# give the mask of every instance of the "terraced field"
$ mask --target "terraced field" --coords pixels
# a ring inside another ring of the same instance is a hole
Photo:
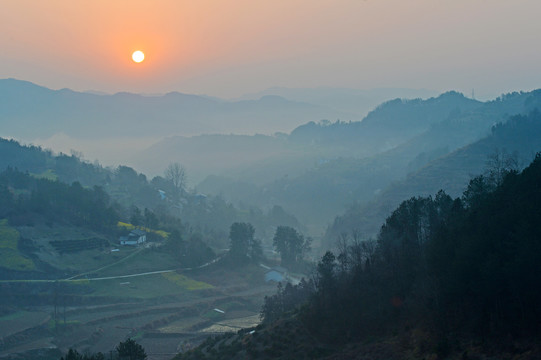
[[[0,327],[3,331],[0,343],[0,357],[15,353],[23,353],[40,348],[55,347],[64,352],[71,347],[84,351],[109,353],[119,342],[131,337],[145,347],[150,360],[161,360],[170,359],[178,352],[192,347],[205,339],[208,335],[236,331],[242,327],[256,325],[259,320],[259,312],[264,296],[274,292],[275,288],[263,282],[263,269],[255,267],[230,273],[228,278],[223,276],[224,271],[218,265],[197,271],[180,273],[155,274],[136,278],[98,281],[79,280],[77,286],[91,289],[88,297],[96,301],[83,306],[63,305],[62,294],[57,294],[56,318],[54,306],[49,305],[28,311],[14,310],[0,318]],[[260,277],[260,283],[253,282],[256,277]],[[16,322],[18,327],[11,327],[11,322]],[[213,310],[220,309],[223,313]]]

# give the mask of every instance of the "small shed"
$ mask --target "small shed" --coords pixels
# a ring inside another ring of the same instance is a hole
[[[274,267],[265,273],[265,281],[268,282],[274,281],[275,282],[281,282],[286,280],[287,276],[287,269],[286,269],[282,267]]]
[[[266,273],[265,274],[265,281],[268,282],[272,282],[270,281],[277,282],[281,282],[284,280],[284,276],[280,273],[275,270],[270,270]]]

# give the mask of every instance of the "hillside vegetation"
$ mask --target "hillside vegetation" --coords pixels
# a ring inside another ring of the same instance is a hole
[[[236,221],[249,221],[255,226],[259,237],[271,239],[273,226],[284,225],[301,226],[296,218],[278,206],[272,206],[264,211],[254,205],[241,204],[234,206],[220,196],[205,195],[188,188],[185,183],[180,189],[165,175],[149,178],[130,167],[121,165],[115,168],[106,168],[96,163],[90,163],[84,160],[76,153],[70,155],[53,153],[36,146],[23,146],[19,142],[0,138],[0,169],[20,173],[22,177],[30,174],[29,182],[39,182],[41,187],[48,187],[50,192],[54,192],[57,183],[71,184],[78,183],[85,190],[101,191],[101,196],[107,197],[117,214],[113,219],[121,219],[127,223],[135,218],[137,226],[159,227],[168,230],[185,228],[191,232],[199,233],[204,240],[219,248],[223,248],[227,241],[227,234],[230,224]],[[95,216],[107,216],[106,212]],[[11,191],[16,198],[19,193]]]
[[[180,355],[175,359],[272,358],[382,359],[437,358],[472,359],[496,357],[533,359],[541,355],[539,344],[541,313],[538,305],[541,300],[541,265],[537,258],[541,251],[541,153],[522,171],[496,171],[472,179],[462,197],[454,199],[440,190],[434,197],[414,197],[401,203],[386,220],[375,242],[364,242],[354,238],[343,238],[338,254],[329,251],[320,259],[314,279],[280,288],[277,294],[266,298],[262,311],[265,323],[252,330],[208,341],[195,350]]]
[[[35,265],[32,260],[22,255],[18,250],[20,235],[18,231],[9,225],[7,219],[0,220],[0,262],[1,266],[10,270],[16,270],[23,271],[35,269]]]
[[[336,217],[333,223],[327,230],[325,237],[328,245],[332,246],[342,233],[349,233],[356,232],[365,239],[377,234],[379,226],[397,205],[402,201],[410,197],[419,195],[426,196],[433,194],[442,189],[453,196],[458,196],[466,187],[472,175],[481,174],[493,168],[518,170],[531,161],[535,153],[541,149],[541,115],[538,111],[534,111],[529,114],[511,117],[507,122],[498,124],[492,127],[490,134],[486,137],[429,162],[418,170],[410,173],[403,179],[392,184],[386,189],[376,196],[367,204],[360,203],[351,207],[342,215]]]
[[[229,201],[255,204],[263,208],[279,204],[286,211],[295,215],[310,231],[312,236],[319,236],[336,216],[352,206],[363,207],[394,184],[419,171],[432,162],[438,160],[444,163],[448,155],[491,134],[491,130],[494,125],[507,122],[511,115],[519,114],[526,115],[541,105],[541,91],[506,94],[495,100],[486,102],[475,101],[455,92],[449,92],[427,100],[394,100],[383,103],[359,122],[331,122],[309,123],[299,127],[287,136],[282,136],[279,140],[288,153],[280,155],[272,152],[268,156],[212,177],[200,183],[198,189],[206,193],[220,193]],[[209,146],[198,152],[198,158],[203,165],[205,157],[211,159],[214,152],[221,153],[222,149]],[[395,205],[408,197],[397,197],[382,218],[376,219],[370,224],[372,230],[377,229]],[[463,189],[465,179],[446,176],[444,180],[452,184],[459,194]],[[474,159],[467,164],[467,158],[462,164],[473,170],[468,177],[481,173],[482,168],[477,167]],[[175,140],[160,144],[172,153],[176,151]],[[496,149],[487,149],[481,157],[487,158]],[[432,181],[435,185],[442,180],[435,174]],[[176,144],[180,150],[186,142],[179,140]],[[233,157],[239,160],[243,156],[240,151]],[[512,153],[512,144],[504,145]],[[524,154],[529,162],[532,154]],[[153,152],[154,156],[167,152]]]

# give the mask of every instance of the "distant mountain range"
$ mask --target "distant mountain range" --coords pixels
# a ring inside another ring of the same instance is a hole
[[[242,180],[263,184],[271,180],[301,175],[304,171],[339,157],[352,158],[367,157],[395,147],[430,128],[432,124],[447,118],[451,114],[479,107],[483,103],[464,97],[461,93],[449,92],[435,98],[408,100],[395,99],[381,105],[371,112],[361,121],[348,122],[342,121],[331,121],[309,122],[298,127],[289,134],[280,134],[272,136],[206,135],[191,137],[171,137],[163,140],[143,151],[135,154],[130,161],[132,165],[149,173],[159,173],[173,160],[183,163],[198,179],[204,174],[224,175]]]
[[[541,90],[527,93],[513,93],[488,102],[478,102],[452,92],[431,99],[410,101],[394,100],[383,104],[372,112],[361,122],[325,124],[307,124],[296,129],[283,141],[291,146],[305,151],[304,163],[301,154],[297,152],[297,166],[288,174],[280,173],[280,161],[275,158],[259,164],[253,164],[235,173],[230,171],[227,178],[211,177],[197,186],[200,191],[212,193],[221,193],[229,199],[266,206],[279,203],[288,211],[292,212],[316,234],[324,229],[334,216],[350,206],[353,211],[336,220],[328,233],[328,238],[357,229],[365,231],[366,236],[373,235],[387,215],[396,205],[410,196],[435,192],[441,188],[450,190],[455,195],[463,191],[468,178],[483,172],[484,161],[495,151],[505,149],[513,151],[521,140],[516,137],[511,137],[508,144],[502,143],[488,147],[474,159],[463,158],[462,168],[469,170],[465,173],[457,168],[457,175],[453,177],[453,171],[427,175],[425,185],[416,186],[415,191],[405,192],[387,190],[400,183],[409,184],[410,174],[414,174],[436,161],[445,164],[450,154],[491,134],[491,128],[498,123],[505,123],[511,114],[527,114],[537,108],[541,108]],[[266,174],[268,180],[256,189],[246,186],[253,176],[262,172]],[[367,206],[378,206],[378,217],[357,210]],[[532,136],[541,136],[532,128]],[[534,143],[529,152],[536,152]],[[272,179],[268,173],[279,175]],[[392,198],[391,203],[382,195]],[[310,153],[309,148],[317,149]]]
[[[303,102],[322,105],[338,110],[358,114],[360,119],[365,116],[376,107],[382,103],[392,99],[400,98],[405,99],[428,98],[440,95],[436,91],[424,89],[390,88],[379,88],[366,90],[358,89],[320,87],[322,88],[295,88],[273,87],[260,92],[244,95],[237,100],[256,100],[264,96],[271,95],[277,95],[293,101]]]
[[[12,79],[2,79],[0,83],[0,122],[2,126],[0,136],[8,136],[28,140],[39,138],[46,138],[58,133],[62,133],[78,138],[147,137],[178,135],[190,135],[208,133],[231,133],[244,134],[265,133],[270,134],[280,131],[290,131],[301,124],[312,121],[341,119],[347,121],[360,120],[359,114],[332,109],[326,106],[288,100],[279,96],[264,96],[256,100],[224,101],[204,96],[190,95],[174,92],[158,96],[145,96],[128,93],[119,93],[112,95],[101,95],[84,92],[76,92],[68,89],[52,90],[29,82]]]
[[[186,167],[189,181],[201,193],[222,195],[226,200],[246,206],[254,205],[267,210],[278,204],[297,217],[316,237],[329,226],[326,237],[329,242],[343,231],[362,230],[366,236],[373,235],[390,211],[409,196],[433,193],[442,188],[454,195],[461,193],[469,177],[483,172],[486,158],[496,151],[519,151],[523,161],[528,162],[537,150],[538,142],[527,140],[528,136],[541,138],[537,128],[532,128],[522,140],[519,136],[502,137],[507,141],[489,141],[494,125],[506,123],[513,115],[530,113],[541,106],[541,90],[507,94],[491,101],[481,102],[452,91],[426,99],[397,99],[385,101],[371,111],[359,122],[353,100],[366,95],[363,91],[332,89],[273,89],[233,101],[177,93],[155,96],[129,94],[101,95],[61,90],[55,91],[17,80],[0,80],[0,135],[29,140],[60,134],[104,148],[104,138],[110,138],[108,152],[121,152],[129,142],[144,137],[158,139],[153,145],[129,148],[124,157],[124,163],[150,175],[162,174],[169,163],[177,161]],[[253,129],[267,129],[269,135],[249,135]],[[340,93],[345,97],[340,106]],[[519,147],[529,143],[527,150]],[[475,145],[484,140],[484,146]]]
[[[194,154],[180,154],[172,158],[159,156],[160,166],[153,161],[145,163],[139,159],[139,152],[165,137],[177,136],[179,141],[184,138],[206,134],[273,134],[278,132],[287,134],[301,125],[308,124],[307,128],[297,130],[295,135],[302,136],[317,123],[358,122],[368,112],[384,101],[395,97],[408,98],[426,97],[435,93],[428,90],[396,89],[384,89],[364,90],[327,88],[311,89],[297,89],[275,88],[233,100],[227,100],[201,95],[191,95],[178,93],[142,95],[126,93],[107,94],[94,91],[78,92],[67,89],[53,90],[25,81],[13,79],[0,79],[0,136],[16,139],[66,153],[74,150],[91,160],[95,159],[106,165],[130,164],[150,174],[159,174],[163,169],[162,163],[174,160],[195,164],[192,171],[196,179],[209,175],[208,168],[197,170],[200,161],[190,160]],[[155,144],[154,151],[163,144]],[[187,142],[196,143],[196,138]],[[172,143],[170,138],[165,143]]]

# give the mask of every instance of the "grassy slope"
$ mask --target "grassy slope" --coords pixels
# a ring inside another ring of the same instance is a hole
[[[191,292],[213,288],[210,284],[194,280],[186,276],[175,273],[169,273],[165,274],[156,274],[142,277],[138,277],[123,279],[117,279],[98,281],[91,281],[88,285],[93,291],[92,296],[98,296],[145,299],[174,295],[178,296],[191,298],[194,294],[190,294]]]
[[[35,270],[35,263],[30,259],[22,255],[18,249],[18,246],[20,238],[19,232],[14,228],[8,225],[7,220],[0,220],[0,267],[2,267],[11,270],[24,271]]]
[[[91,296],[121,298],[147,299],[173,295],[178,296],[192,298],[194,291],[210,289],[214,286],[202,281],[197,281],[188,276],[175,273],[158,274],[138,277],[96,281],[84,280],[88,278],[127,275],[162,270],[176,269],[182,267],[177,258],[170,252],[157,248],[149,248],[119,247],[119,251],[111,252],[110,248],[86,250],[73,253],[60,254],[51,246],[50,242],[74,239],[83,239],[100,235],[84,229],[56,225],[52,227],[43,226],[25,227],[20,229],[25,238],[32,239],[34,246],[34,253],[40,261],[64,272],[59,278],[66,278],[70,275],[81,274],[76,284],[79,289],[76,293],[83,293]],[[20,236],[19,231],[8,225],[4,219],[0,224],[0,266],[13,270],[35,270],[34,263],[18,251],[17,246]],[[65,286],[72,286],[76,283],[72,281]]]
[[[173,255],[165,251],[139,248],[128,246],[118,246],[116,238],[79,227],[56,224],[49,226],[37,223],[33,226],[23,226],[16,228],[8,227],[6,220],[0,224],[0,257],[0,266],[14,270],[32,270],[44,264],[60,271],[60,278],[80,274],[96,276],[103,276],[120,275],[140,272],[178,268],[180,265]],[[110,246],[74,252],[60,253],[51,243],[72,240],[101,239],[109,242]],[[31,246],[23,250],[29,254],[19,252],[19,257],[14,256],[17,249],[16,245],[19,238],[28,239]],[[150,230],[165,239],[168,234],[162,231]],[[37,258],[39,263],[30,265],[31,260],[26,255]],[[131,225],[127,224],[120,224],[119,227],[129,230]],[[133,261],[122,261],[130,257],[134,257]],[[118,248],[118,251],[110,252],[114,248]],[[25,269],[23,266],[25,260],[27,264]]]

